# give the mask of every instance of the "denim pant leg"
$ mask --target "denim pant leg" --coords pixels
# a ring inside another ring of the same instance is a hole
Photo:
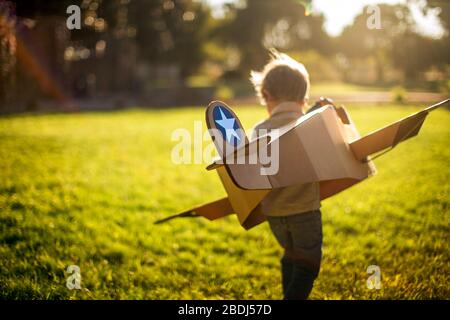
[[[285,297],[286,295],[287,290],[291,282],[293,277],[294,267],[294,263],[284,255],[282,256],[281,263],[282,283],[283,296]]]
[[[282,268],[283,290],[285,299],[306,299],[309,295],[313,287],[313,283],[319,272],[322,254],[321,250],[322,244],[322,235],[321,212],[319,210],[285,217],[268,217],[269,224],[274,234],[281,246],[285,249],[285,253],[281,261]]]
[[[293,216],[287,217],[288,225],[289,230],[292,236],[293,242],[292,248],[287,250],[286,255],[292,260],[294,265],[293,269],[291,282],[286,290],[285,299],[307,299],[313,287],[313,284],[319,273],[322,255],[322,227],[321,214],[320,210],[314,211]]]
[[[283,217],[267,217],[270,227],[272,231],[280,245],[284,248],[288,248],[293,246],[292,236],[282,218]],[[282,285],[283,295],[285,295],[286,290],[290,283],[292,278],[292,274],[294,266],[291,259],[287,259],[286,254],[284,254],[281,260]]]

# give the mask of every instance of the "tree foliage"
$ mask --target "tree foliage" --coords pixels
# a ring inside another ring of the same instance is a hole
[[[305,8],[299,0],[281,0],[273,1],[255,0],[237,1],[227,5],[226,16],[222,19],[213,19],[210,8],[198,1],[190,0],[15,0],[17,14],[22,17],[33,18],[53,15],[66,17],[66,7],[72,4],[77,4],[82,8],[83,20],[83,29],[71,31],[71,39],[93,48],[99,39],[127,39],[135,43],[139,51],[139,60],[152,65],[177,65],[183,79],[197,72],[204,63],[213,57],[207,56],[214,43],[217,50],[232,48],[239,54],[239,63],[235,68],[240,77],[247,78],[249,70],[261,67],[268,59],[268,48],[276,48],[283,51],[315,51],[331,60],[338,53],[345,56],[350,62],[369,57],[374,60],[378,82],[384,82],[386,68],[396,68],[402,71],[406,78],[414,78],[431,66],[442,68],[450,63],[450,44],[449,37],[450,5],[449,1],[427,0],[423,9],[424,13],[438,9],[438,16],[447,32],[441,39],[428,38],[418,33],[408,5],[379,5],[382,25],[380,29],[367,29],[368,12],[366,7],[344,31],[338,38],[330,37],[324,30],[324,16],[319,14],[305,15]],[[101,30],[86,23],[90,18],[103,20],[106,27]],[[419,0],[409,0],[408,4],[419,3]]]
[[[298,1],[290,0],[269,1],[247,0],[246,6],[230,6],[232,19],[228,20],[218,33],[219,37],[224,43],[233,45],[239,49],[241,56],[241,72],[246,75],[250,69],[261,67],[267,61],[267,47],[273,47],[281,50],[304,49],[315,49],[321,52],[330,52],[332,48],[330,39],[323,28],[324,16],[305,16],[305,9]]]

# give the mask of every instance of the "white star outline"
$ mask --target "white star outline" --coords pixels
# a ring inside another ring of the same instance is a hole
[[[215,120],[216,123],[224,129],[225,129],[226,135],[226,139],[230,144],[231,142],[231,138],[234,137],[239,141],[241,140],[239,136],[234,128],[235,120],[235,118],[227,118],[223,112],[221,107],[218,107],[220,112],[221,118],[220,120]]]

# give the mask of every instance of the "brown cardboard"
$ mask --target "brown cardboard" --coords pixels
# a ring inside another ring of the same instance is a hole
[[[362,138],[350,143],[350,147],[355,155],[356,159],[361,160],[370,155],[388,148],[396,146],[399,143],[417,135],[428,113],[429,112],[419,112],[417,113],[370,133]]]
[[[438,107],[448,103],[448,99],[373,132],[361,138],[347,111],[342,107],[326,106],[312,112],[281,128],[279,135],[271,135],[266,145],[278,140],[280,148],[280,164],[278,173],[272,176],[260,176],[261,163],[251,164],[236,164],[222,163],[222,160],[237,154],[244,149],[249,149],[255,141],[249,142],[245,134],[239,146],[227,145],[218,151],[222,158],[207,167],[208,170],[217,170],[228,197],[162,220],[163,221],[180,216],[204,216],[212,221],[235,212],[240,223],[246,230],[266,220],[262,212],[259,204],[272,189],[303,183],[316,181],[320,183],[320,196],[322,200],[350,187],[376,173],[375,166],[368,156],[388,148],[392,148],[401,142],[417,135],[428,113]],[[234,112],[222,102],[215,101],[209,105],[205,114],[209,129],[215,126],[212,115],[213,108],[219,105],[228,108],[241,129],[242,126]],[[249,151],[241,153],[241,158],[248,157]],[[222,141],[215,141],[216,146]]]
[[[228,198],[232,208],[233,208],[233,212],[237,213],[238,219],[241,225],[247,224],[254,216],[258,214],[258,210],[255,210],[259,204],[265,197],[269,193],[271,189],[255,190],[245,190],[238,187],[232,180],[226,170],[225,166],[221,166],[217,171],[224,187],[228,195]],[[261,222],[265,220],[265,217],[260,217],[262,218]]]
[[[223,198],[200,206],[186,211],[184,212],[161,219],[155,222],[155,224],[159,224],[171,220],[175,218],[184,217],[196,217],[203,216],[209,220],[213,220],[224,217],[231,214],[235,212],[231,206],[228,198]]]
[[[355,158],[347,142],[349,131],[355,132],[356,128],[349,130],[344,128],[353,124],[344,124],[333,106],[324,106],[288,125],[288,130],[284,130],[284,134],[272,138],[271,144],[278,140],[279,146],[279,169],[277,174],[265,176],[258,173],[262,165],[234,164],[224,164],[231,178],[239,188],[251,190],[258,189],[269,189],[285,187],[293,185],[312,182],[351,178],[361,180],[372,174],[372,164],[359,161]],[[346,117],[346,112],[341,108],[340,114]]]
[[[450,101],[450,99],[447,99],[435,104],[386,126],[372,132],[361,138],[354,141],[350,142],[350,147],[357,159],[361,160],[370,155],[388,148],[393,148],[401,142],[417,135],[418,134],[427,115],[432,111],[442,106],[447,105]]]

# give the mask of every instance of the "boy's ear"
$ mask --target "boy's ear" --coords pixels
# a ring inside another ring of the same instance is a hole
[[[301,110],[305,113],[307,111],[308,107],[308,102],[309,98],[307,97],[306,97],[300,101],[299,102],[300,106],[301,104]]]
[[[267,90],[264,89],[261,91],[263,99],[267,102],[271,100],[272,97],[271,96],[267,91]]]

